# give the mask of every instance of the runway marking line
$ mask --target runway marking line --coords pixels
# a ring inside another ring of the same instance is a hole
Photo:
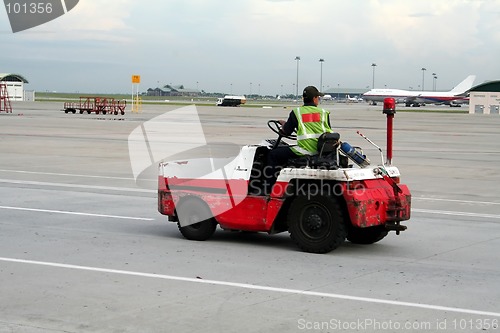
[[[58,173],[46,172],[34,171],[14,170],[4,169],[0,169],[0,172],[6,172],[22,174],[48,175],[49,176],[66,176],[70,177],[93,178],[105,179],[122,180],[129,180],[134,181],[134,177],[118,177],[112,176],[92,175],[78,174]],[[157,179],[146,179],[146,181],[157,182]]]
[[[209,280],[160,274],[129,271],[67,264],[20,259],[0,257],[0,261],[7,262],[45,266],[68,269],[89,271],[139,277],[153,278],[158,279],[222,286],[280,293],[300,295],[347,300],[353,301],[382,304],[407,307],[418,308],[430,310],[444,311],[484,316],[500,317],[500,312],[493,312],[469,309],[436,305],[420,303],[407,302],[356,296],[313,291],[309,290],[292,289],[242,283],[214,280]]]
[[[81,177],[84,178],[110,179],[119,180],[129,180],[133,181],[135,178],[121,177],[108,176],[94,175],[76,174],[62,173],[56,173],[36,171],[15,170],[9,169],[0,169],[0,172],[6,172],[24,174],[33,174],[55,176]],[[413,200],[436,201],[441,201],[463,203],[479,204],[492,205],[500,205],[500,202],[476,201],[467,200],[451,199],[442,198],[422,197],[412,197]],[[53,183],[33,182],[42,185],[47,184],[56,186],[59,185],[67,185],[65,184]],[[1,179],[0,181],[7,182],[17,182],[14,180]],[[145,181],[153,182],[157,182],[157,179],[146,179]],[[119,189],[110,187],[109,189]],[[26,181],[27,184],[32,182]],[[23,180],[18,182],[23,183]],[[127,189],[130,190],[136,190],[134,189]],[[104,189],[107,187],[103,187]]]
[[[103,190],[119,191],[124,192],[136,192],[156,194],[156,190],[143,189],[139,188],[133,188],[113,187],[89,185],[59,183],[31,181],[14,180],[0,179],[0,183],[8,183],[28,185],[48,186],[63,187]],[[475,213],[454,211],[431,210],[425,209],[412,208],[412,212],[442,215],[463,216],[485,218],[500,219],[500,215],[492,214]],[[494,202],[480,202],[456,200],[424,198],[417,198],[421,200],[437,200],[455,202],[468,203],[487,204],[494,205],[499,204]],[[56,213],[61,211],[52,211]],[[100,216],[99,214],[94,216]]]
[[[75,212],[70,211],[52,210],[42,209],[28,208],[20,207],[4,206],[0,206],[0,209],[14,210],[27,211],[37,212],[50,213],[62,214],[75,215],[85,216],[98,217],[112,218],[119,219],[140,220],[145,221],[153,221],[156,219],[152,218],[134,217],[114,215],[100,214],[91,213]]]
[[[412,212],[421,213],[437,214],[444,215],[463,216],[472,217],[489,218],[496,219],[500,219],[500,215],[493,214],[475,213],[466,212],[452,211],[431,210],[423,209],[412,208],[411,210]]]
[[[500,202],[477,201],[468,200],[450,199],[439,198],[425,197],[424,197],[412,197],[412,200],[417,200],[436,201],[452,202],[461,203],[480,204],[489,205],[500,205]]]
[[[49,172],[31,171],[18,170],[0,169],[0,172],[6,172],[24,174],[48,175],[51,176],[66,176],[73,177],[94,178],[106,179],[123,180],[134,180],[134,178],[128,177],[103,176],[97,175],[72,174],[64,173],[53,173]],[[149,181],[158,181],[152,179]]]
[[[157,190],[153,190],[138,188],[113,187],[106,186],[86,185],[77,184],[45,182],[33,181],[13,180],[5,179],[0,179],[0,183],[6,183],[26,185],[47,186],[73,188],[91,189],[98,190],[105,190],[126,192],[130,192],[153,193],[157,193]]]

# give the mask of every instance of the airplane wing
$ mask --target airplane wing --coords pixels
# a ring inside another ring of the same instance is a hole
[[[404,102],[407,106],[409,105],[421,103],[425,103],[417,96],[407,96],[404,101]]]

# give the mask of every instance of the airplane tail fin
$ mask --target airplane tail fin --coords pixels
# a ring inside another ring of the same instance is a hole
[[[471,89],[473,84],[476,77],[475,75],[469,75],[468,77],[452,89],[450,92],[456,95],[462,94]]]

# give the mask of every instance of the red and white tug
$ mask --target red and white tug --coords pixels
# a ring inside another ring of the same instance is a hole
[[[401,232],[407,228],[399,223],[410,218],[411,204],[411,195],[407,186],[400,183],[400,173],[397,167],[390,164],[392,157],[392,120],[394,116],[394,105],[389,101],[383,106],[388,120],[388,157],[386,162],[383,157],[380,165],[372,166],[357,146],[355,151],[345,152],[337,134],[320,141],[318,147],[319,154],[311,158],[303,158],[293,161],[282,169],[270,193],[266,193],[266,165],[267,155],[273,146],[287,144],[279,140],[265,140],[260,145],[244,145],[237,157],[216,161],[212,158],[205,158],[163,162],[159,166],[158,209],[160,213],[169,217],[169,221],[177,222],[180,232],[189,240],[206,240],[215,232],[217,225],[227,230],[275,233],[288,231],[299,248],[306,252],[327,253],[341,245],[347,239],[353,243],[370,244],[381,240],[391,231]],[[270,128],[277,132],[276,126],[277,122],[270,121]],[[349,160],[355,163],[349,166]]]

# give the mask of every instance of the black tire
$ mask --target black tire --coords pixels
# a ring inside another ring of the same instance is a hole
[[[217,225],[215,218],[211,216],[211,212],[207,205],[202,201],[198,199],[187,199],[179,205],[177,211],[179,219],[178,226],[180,232],[186,239],[199,241],[203,241],[208,239],[212,236],[216,229]]]
[[[377,242],[381,240],[387,236],[388,232],[384,226],[377,226],[373,227],[361,228],[351,226],[348,233],[347,238],[351,243],[360,244],[372,244]]]
[[[336,198],[322,195],[317,195],[308,198],[307,196],[300,196],[294,199],[288,214],[288,222],[290,235],[292,239],[302,251],[313,253],[328,253],[336,248],[344,242],[347,234],[347,230],[341,209]]]

